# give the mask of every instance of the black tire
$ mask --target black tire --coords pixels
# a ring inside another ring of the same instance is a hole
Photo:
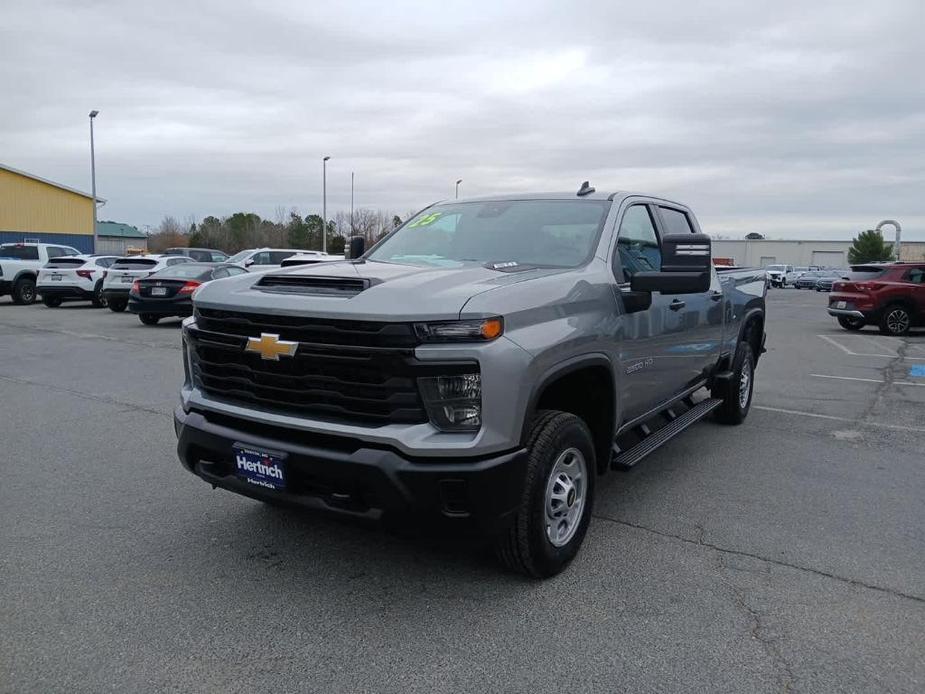
[[[893,304],[888,306],[883,310],[879,324],[879,329],[881,334],[893,336],[901,336],[907,334],[912,324],[912,317],[908,307],[902,304]]]
[[[108,301],[108,305],[109,309],[114,312],[123,312],[127,307],[127,300],[123,299],[113,299]]]
[[[537,578],[549,577],[561,572],[576,555],[583,540],[592,514],[596,465],[592,435],[584,421],[570,412],[550,411],[539,411],[532,423],[527,442],[527,462],[520,506],[510,528],[496,540],[495,551],[502,564],[510,570]],[[567,514],[575,502],[581,503],[561,545],[554,544],[547,531],[547,494],[558,487],[552,473],[561,462],[570,460],[577,471],[579,463],[576,453],[583,457],[585,469],[581,477],[582,483],[571,488],[557,506]],[[580,489],[573,497],[571,489]]]
[[[99,281],[95,287],[92,302],[93,307],[98,308],[104,308],[108,307],[108,301],[102,293],[102,281]]]
[[[42,301],[45,306],[50,308],[54,308],[59,307],[62,303],[62,299],[59,297],[43,296]]]
[[[859,331],[865,326],[865,322],[863,319],[847,316],[837,316],[837,320],[840,326],[846,330],[851,331]]]
[[[156,315],[144,313],[143,314],[139,314],[139,318],[142,323],[146,325],[156,325],[160,319],[160,317]]]
[[[713,388],[712,397],[723,399],[723,403],[714,411],[714,418],[719,422],[724,424],[735,425],[741,424],[747,417],[753,397],[754,381],[754,356],[751,346],[746,342],[740,342],[737,347],[732,366],[733,375],[728,384],[724,384],[722,388]],[[747,372],[747,382],[744,386],[747,390],[747,398],[742,398],[743,378],[743,372]]]
[[[11,295],[14,304],[21,305],[32,305],[36,300],[36,290],[35,281],[30,278],[21,278],[14,283]]]

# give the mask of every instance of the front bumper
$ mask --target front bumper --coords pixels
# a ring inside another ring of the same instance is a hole
[[[423,518],[432,526],[475,530],[481,534],[494,535],[508,527],[520,502],[526,465],[526,451],[522,449],[480,458],[411,458],[394,450],[348,437],[315,434],[254,423],[228,415],[178,408],[175,412],[175,427],[178,437],[178,454],[184,467],[212,485],[257,499],[281,502],[344,516],[377,521]],[[234,474],[233,443],[286,453],[287,489],[283,491],[266,490],[243,481]]]
[[[191,316],[193,312],[192,302],[189,296],[179,299],[170,298],[168,299],[151,299],[134,295],[129,295],[129,299],[128,308],[130,312],[140,314],[149,314],[161,316]]]

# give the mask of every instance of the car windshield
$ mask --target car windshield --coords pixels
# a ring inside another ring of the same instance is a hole
[[[233,263],[237,263],[241,262],[247,258],[252,252],[251,250],[244,250],[228,258],[226,262]]]
[[[523,265],[546,267],[576,267],[590,260],[611,203],[603,200],[520,200],[516,201],[493,201],[444,204],[426,209],[376,246],[367,259],[373,261],[446,267],[457,267],[466,262],[511,262]]]

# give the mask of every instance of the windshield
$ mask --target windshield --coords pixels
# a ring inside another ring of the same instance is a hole
[[[247,258],[252,252],[251,250],[244,250],[232,256],[225,261],[231,263],[237,263],[241,262]]]
[[[457,267],[466,262],[513,262],[523,265],[550,267],[576,267],[590,260],[611,202],[599,200],[522,200],[457,203],[449,203],[429,208],[420,213],[374,248],[366,259],[376,261],[449,267]]]

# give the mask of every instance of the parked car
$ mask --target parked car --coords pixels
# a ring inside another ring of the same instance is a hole
[[[294,255],[304,253],[304,250],[292,249],[259,248],[261,249],[251,249],[242,251],[227,259],[227,262],[235,264],[245,268],[257,270],[279,268],[282,261]]]
[[[194,262],[191,258],[183,256],[165,255],[145,255],[141,256],[129,256],[120,258],[106,271],[101,294],[107,301],[111,311],[118,312],[124,311],[128,305],[129,293],[134,281],[148,276],[166,267],[171,267],[181,264]]]
[[[492,536],[500,560],[509,568],[538,578],[558,573],[576,554],[589,524],[598,474],[630,466],[709,413],[728,425],[742,423],[750,409],[755,368],[764,346],[765,276],[762,270],[722,271],[711,266],[711,243],[688,208],[659,198],[621,193],[597,194],[586,184],[576,193],[521,195],[445,202],[426,208],[357,261],[318,264],[233,278],[201,287],[194,300],[194,317],[184,321],[182,345],[186,376],[175,418],[183,467],[211,485],[259,499],[369,519],[418,515],[434,522],[475,528]]]
[[[818,279],[827,276],[826,271],[818,270],[811,271],[808,271],[800,275],[793,283],[794,289],[814,289]]]
[[[325,253],[314,251],[309,252],[302,252],[284,259],[280,264],[282,268],[303,265],[309,265],[319,263],[334,262],[346,260],[344,255],[330,255]]]
[[[0,296],[10,295],[15,304],[27,305],[34,303],[37,297],[36,284],[39,271],[51,258],[80,255],[79,251],[71,247],[56,244],[38,243],[7,243],[0,245]]]
[[[80,300],[90,300],[95,307],[105,307],[108,303],[102,295],[103,279],[107,269],[117,260],[119,256],[88,255],[60,256],[48,261],[39,272],[35,291],[40,295],[45,306],[52,308],[60,306],[63,301]]]
[[[222,263],[227,261],[229,256],[222,251],[213,249],[200,248],[176,247],[174,248],[169,248],[164,251],[164,255],[174,255],[185,256],[191,258],[196,262],[215,263]]]
[[[877,325],[882,334],[897,336],[906,334],[913,327],[925,325],[925,263],[874,263],[851,266],[847,278],[835,282],[832,293],[829,298],[828,313],[835,316],[841,326],[847,330],[856,331],[867,325]]]
[[[823,271],[823,274],[817,278],[814,284],[814,289],[819,292],[828,292],[832,291],[833,284],[844,276],[848,272],[845,270],[829,270],[827,271]]]
[[[774,287],[782,288],[796,280],[801,273],[798,273],[793,265],[779,264],[774,265],[769,265],[765,268],[769,284]]]
[[[235,265],[225,263],[219,264],[195,262],[166,267],[144,278],[134,280],[128,296],[128,307],[131,312],[137,314],[142,323],[154,326],[162,317],[183,317],[192,315],[192,294],[205,283],[247,273],[245,269]]]

